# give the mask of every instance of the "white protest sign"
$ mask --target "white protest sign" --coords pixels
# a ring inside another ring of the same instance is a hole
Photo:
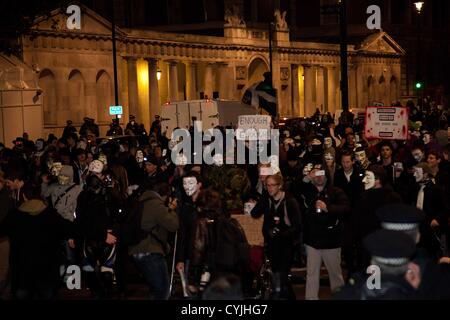
[[[365,135],[367,139],[374,138],[393,140],[406,140],[408,133],[408,121],[409,117],[407,107],[367,107],[365,121]]]
[[[236,131],[236,138],[239,140],[269,140],[270,138],[271,120],[271,116],[265,115],[241,115],[238,119],[238,128]]]

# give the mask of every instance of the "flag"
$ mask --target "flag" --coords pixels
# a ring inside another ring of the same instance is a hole
[[[277,115],[277,111],[276,90],[269,84],[265,81],[255,84],[246,90],[244,94],[242,99],[242,103],[266,110],[270,115],[274,117]]]

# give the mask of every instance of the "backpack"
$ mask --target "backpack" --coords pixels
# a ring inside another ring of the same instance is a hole
[[[148,232],[144,231],[141,227],[143,210],[144,204],[145,201],[138,201],[137,197],[129,200],[127,213],[124,218],[120,224],[120,235],[119,239],[124,245],[129,246],[137,245],[148,236]]]
[[[215,241],[214,246],[214,264],[216,268],[223,269],[230,271],[248,270],[250,263],[250,246],[248,242],[243,229],[237,220],[232,218],[217,218],[214,224],[214,237]]]

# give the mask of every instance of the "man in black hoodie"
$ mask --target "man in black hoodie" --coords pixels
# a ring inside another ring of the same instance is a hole
[[[29,181],[23,187],[24,202],[15,210],[9,214],[0,224],[0,235],[7,235],[10,239],[10,252],[11,286],[13,298],[21,300],[35,299],[51,299],[55,296],[59,278],[59,245],[61,240],[72,238],[73,234],[71,224],[59,215],[40,198],[40,188]]]

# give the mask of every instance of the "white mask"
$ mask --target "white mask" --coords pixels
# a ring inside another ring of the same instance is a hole
[[[331,147],[332,147],[332,139],[330,137],[326,137],[324,140],[324,148],[327,149]]]
[[[400,177],[401,173],[402,173],[404,168],[403,167],[403,163],[399,162],[395,162],[394,164],[395,172],[395,177],[398,178]]]
[[[70,177],[63,175],[59,175],[58,177],[58,181],[59,185],[60,185],[64,186],[69,184],[70,182]]]
[[[364,184],[365,190],[367,190],[372,189],[375,185],[375,177],[373,172],[371,171],[366,171],[365,174],[365,176],[362,181]]]
[[[313,167],[313,164],[312,163],[308,163],[304,168],[303,171],[303,175],[305,176],[309,174]]]
[[[416,182],[420,182],[424,180],[424,177],[423,168],[414,167],[414,177],[416,181]]]
[[[136,160],[138,163],[142,163],[144,160],[144,156],[142,151],[140,150],[139,149],[136,153]]]
[[[417,162],[421,162],[423,160],[423,156],[424,156],[422,151],[420,150],[415,150],[412,154],[414,158]]]
[[[213,157],[213,161],[214,165],[219,167],[223,165],[224,164],[223,157],[221,154],[215,154]]]
[[[366,155],[365,151],[357,151],[359,152],[355,152],[355,160],[359,163],[361,164],[365,162],[366,160]]]
[[[105,167],[107,164],[107,158],[104,154],[100,154],[102,155],[99,155],[98,160],[102,162]]]
[[[250,214],[252,210],[255,206],[255,203],[251,202],[246,202],[244,205],[244,213],[250,215]]]
[[[52,164],[51,169],[51,174],[54,176],[58,176],[62,168],[62,163],[60,162],[56,162]]]
[[[183,178],[183,187],[185,191],[188,196],[192,196],[198,189],[198,185],[197,180],[195,177],[187,177]]]
[[[42,140],[38,140],[37,142],[36,140],[36,147],[37,151],[41,151],[42,150],[44,146],[44,142]]]
[[[334,161],[334,157],[331,153],[327,153],[324,155],[324,159],[327,161]]]
[[[87,145],[86,141],[82,140],[78,142],[77,147],[78,148],[85,150],[86,150],[87,146]]]

